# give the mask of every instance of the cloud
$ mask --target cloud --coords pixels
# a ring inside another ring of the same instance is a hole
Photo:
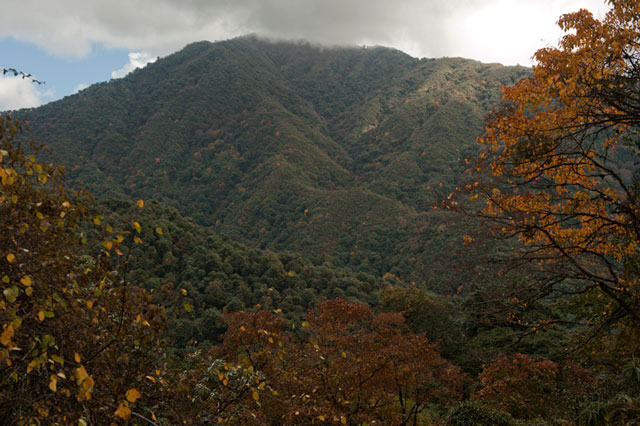
[[[64,0],[45,2],[38,0],[24,0],[4,4],[0,24],[0,37],[11,36],[34,43],[55,55],[79,58],[87,56],[97,42],[106,47],[151,52],[155,55],[165,55],[179,49],[188,43],[200,40],[219,40],[250,33],[281,39],[300,39],[332,45],[353,44],[377,44],[393,46],[416,56],[463,56],[482,59],[495,57],[506,63],[514,63],[523,58],[527,61],[542,38],[555,44],[557,33],[548,33],[561,13],[574,11],[581,7],[604,10],[604,0],[404,0],[393,2],[386,0],[226,0],[115,0],[108,1]]]
[[[137,68],[141,68],[145,67],[149,63],[153,63],[158,58],[144,52],[131,52],[128,54],[129,62],[121,68],[112,72],[111,75],[112,78],[121,78],[125,76],[129,73]]]
[[[20,77],[8,76],[0,76],[0,111],[13,110],[34,107],[41,105],[53,97],[53,92],[49,90],[42,90],[40,86],[28,80]]]
[[[85,83],[80,83],[76,85],[75,85],[72,90],[72,94],[78,93],[80,91],[85,89],[89,87],[89,85]]]

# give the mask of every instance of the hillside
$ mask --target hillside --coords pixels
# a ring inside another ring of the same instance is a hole
[[[325,261],[381,276],[388,272],[435,289],[451,284],[442,263],[460,242],[459,224],[447,224],[448,218],[432,210],[433,202],[453,186],[459,171],[459,158],[472,150],[486,112],[500,100],[499,86],[512,84],[528,72],[525,68],[489,65],[463,59],[417,59],[388,48],[327,49],[306,44],[270,43],[249,37],[214,43],[197,42],[124,78],[97,85],[43,107],[19,113],[20,118],[31,120],[31,135],[53,147],[53,158],[67,166],[70,182],[90,188],[97,196],[153,199],[172,206],[202,225],[211,225],[219,232],[255,247],[277,251],[295,251],[318,265]],[[450,226],[456,226],[455,236],[444,235]]]
[[[259,306],[265,309],[281,309],[289,320],[300,321],[306,312],[322,300],[344,297],[375,305],[380,281],[371,276],[335,267],[331,264],[313,265],[295,253],[276,253],[250,248],[196,224],[180,215],[175,209],[156,202],[148,202],[141,211],[132,201],[111,200],[98,206],[99,211],[110,212],[104,219],[104,223],[116,229],[126,229],[126,224],[134,219],[143,225],[141,235],[144,244],[132,246],[126,257],[128,278],[133,285],[138,285],[152,291],[166,307],[170,319],[168,334],[175,347],[183,347],[192,339],[200,343],[216,343],[226,326],[220,321],[223,312],[249,309]],[[187,311],[182,307],[186,302],[192,307]],[[154,231],[156,227],[162,228],[162,235]]]

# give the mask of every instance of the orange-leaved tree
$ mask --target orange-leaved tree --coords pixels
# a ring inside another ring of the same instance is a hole
[[[582,407],[595,382],[590,371],[579,367],[576,363],[569,361],[559,364],[550,360],[517,353],[512,356],[502,355],[484,367],[479,377],[481,388],[472,396],[493,408],[501,410],[521,419],[532,419],[537,417],[562,419],[566,421],[575,421],[579,419]]]
[[[640,114],[640,3],[632,0],[611,0],[609,11],[601,21],[585,10],[563,15],[558,23],[567,33],[556,47],[544,48],[535,53],[536,65],[531,76],[503,90],[503,104],[488,118],[485,134],[478,139],[484,148],[470,171],[473,180],[461,188],[468,190],[471,200],[479,198],[483,203],[476,213],[491,220],[498,234],[515,238],[518,259],[529,267],[528,274],[533,285],[528,295],[535,298],[554,296],[573,304],[580,319],[594,331],[632,332],[637,338],[640,330],[640,282],[638,250],[640,223],[638,177],[635,172],[639,142],[636,138]],[[619,341],[628,355],[637,349],[628,336]],[[459,207],[462,199],[453,199],[447,206]],[[514,299],[517,305],[532,301]]]
[[[83,253],[81,247],[84,235],[80,228],[89,209],[81,194],[69,195],[62,186],[63,169],[52,164],[39,162],[35,155],[39,147],[21,138],[22,124],[8,117],[0,117],[0,293],[0,425],[56,424],[61,425],[105,424],[126,422],[131,418],[154,423],[158,377],[158,364],[161,360],[159,333],[165,321],[163,309],[151,303],[151,296],[145,291],[128,286],[122,269],[108,265],[102,258]],[[123,254],[125,240],[136,232],[118,234],[112,231],[104,241],[105,255],[112,250]],[[94,218],[94,225],[101,225],[99,216]]]
[[[438,346],[427,341],[424,335],[411,333],[405,323],[402,314],[392,313],[376,314],[365,304],[338,299],[323,302],[307,314],[307,318],[294,334],[285,330],[285,323],[279,314],[263,311],[249,313],[241,312],[228,315],[229,327],[217,356],[259,376],[248,395],[254,395],[253,417],[269,424],[368,424],[403,425],[428,424],[427,407],[431,404],[447,405],[460,399],[466,378],[459,368],[442,358]],[[218,380],[225,380],[226,374],[221,374]]]

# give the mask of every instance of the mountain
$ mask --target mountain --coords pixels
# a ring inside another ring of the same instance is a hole
[[[281,309],[286,318],[298,323],[302,321],[304,314],[322,300],[343,297],[364,302],[372,306],[376,306],[380,280],[372,276],[327,264],[314,265],[292,252],[276,253],[247,247],[181,216],[176,209],[154,201],[147,202],[142,210],[132,201],[111,199],[98,205],[98,210],[107,213],[102,220],[114,229],[126,229],[133,219],[140,222],[142,243],[124,248],[128,281],[151,291],[166,308],[169,318],[168,336],[175,347],[182,348],[193,339],[201,343],[216,343],[226,326],[220,319],[223,312],[254,308],[258,306],[264,309]],[[185,304],[191,305],[188,310],[183,309]]]
[[[500,100],[500,86],[512,84],[530,71],[525,68],[486,64],[460,58],[418,59],[389,48],[325,48],[308,44],[272,43],[249,36],[226,41],[195,43],[124,78],[92,86],[80,93],[35,109],[20,111],[16,116],[30,121],[31,135],[53,149],[52,158],[66,166],[71,184],[89,187],[99,198],[152,199],[179,209],[180,213],[250,246],[276,251],[295,251],[316,264],[327,262],[380,276],[389,273],[434,289],[445,289],[457,280],[445,266],[452,249],[459,245],[464,226],[432,208],[434,201],[454,186],[461,170],[459,158],[476,150],[474,142],[487,111]]]

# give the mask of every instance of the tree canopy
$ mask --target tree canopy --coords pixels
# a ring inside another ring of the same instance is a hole
[[[637,133],[640,116],[638,88],[640,81],[640,5],[637,1],[612,0],[610,10],[601,22],[586,10],[563,15],[558,22],[566,34],[556,47],[544,48],[535,53],[536,62],[532,76],[504,89],[502,106],[493,112],[486,124],[485,134],[478,139],[485,147],[470,171],[473,180],[464,187],[474,200],[480,196],[483,203],[477,213],[493,222],[497,232],[517,240],[516,252],[520,267],[528,269],[528,295],[528,300],[513,300],[519,305],[530,303],[532,298],[557,297],[576,308],[573,313],[597,331],[614,331],[624,336],[620,341],[627,356],[635,353],[640,321],[638,246],[640,239],[639,182],[635,170],[639,145]],[[458,200],[448,205],[456,207]],[[627,332],[636,337],[630,340]]]

